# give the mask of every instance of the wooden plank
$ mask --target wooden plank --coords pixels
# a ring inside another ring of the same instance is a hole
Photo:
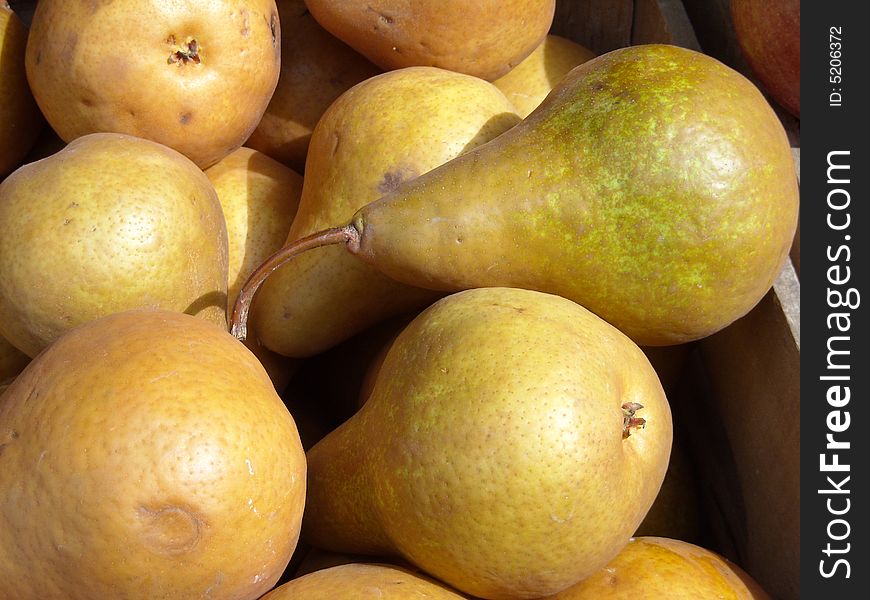
[[[552,33],[565,37],[583,45],[599,55],[614,49],[627,46],[631,43],[632,18],[635,0],[557,0]]]
[[[800,284],[789,262],[771,291],[753,311],[718,334],[699,342],[717,411],[724,427],[733,456],[742,496],[739,501],[745,508],[747,534],[737,548],[738,560],[776,599],[790,600],[799,598],[800,499],[800,301]]]

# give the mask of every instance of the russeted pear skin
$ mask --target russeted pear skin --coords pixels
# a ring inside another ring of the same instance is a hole
[[[367,403],[350,419],[308,451],[308,499],[303,534],[313,546],[333,551],[381,556],[398,555],[461,592],[485,599],[537,598],[564,589],[605,565],[624,547],[653,502],[665,474],[672,440],[671,412],[657,376],[641,350],[623,334],[576,303],[554,295],[510,288],[484,288],[460,292],[438,301],[410,323],[390,347]],[[635,403],[642,427],[626,426]]]
[[[414,180],[357,212],[352,222],[361,239],[349,248],[392,278],[421,287],[450,290],[489,286],[523,287],[557,294],[581,303],[643,345],[666,345],[699,339],[720,330],[749,311],[770,288],[786,258],[796,229],[799,195],[789,143],[780,121],[757,88],[742,75],[705,54],[668,45],[647,45],[619,49],[580,65],[569,73],[536,111],[503,135]]]

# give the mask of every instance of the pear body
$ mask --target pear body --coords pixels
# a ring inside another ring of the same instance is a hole
[[[343,94],[328,108],[312,135],[300,205],[287,238],[288,243],[318,231],[347,222],[359,208],[412,179],[493,138],[521,121],[501,91],[480,78],[431,67],[408,67],[372,77]],[[427,306],[442,294],[396,282],[336,246],[313,249],[275,271],[257,296],[250,316],[266,347],[286,356],[305,357],[324,351],[388,317]]]
[[[658,379],[642,352],[623,334],[570,300],[538,292],[503,288],[483,288],[458,293],[435,302],[404,329],[389,349],[367,402],[354,416],[308,451],[309,497],[304,536],[314,546],[340,552],[401,556],[424,571],[463,592],[481,598],[536,598],[564,589],[607,563],[627,542],[654,500],[667,466],[672,434],[670,410]],[[637,415],[646,419],[645,427],[626,431],[624,405],[634,402],[644,405]]]
[[[416,66],[433,66],[490,80],[500,77],[533,51],[545,36],[554,19],[555,0],[417,0],[410,2],[403,0],[345,0],[338,2],[323,0],[305,0],[314,18],[327,30],[385,70]]]
[[[141,307],[162,308],[195,314],[226,329],[227,255],[227,229],[215,190],[203,172],[181,154],[156,142],[121,134],[93,134],[76,139],[52,156],[20,167],[0,184],[0,332],[8,341],[32,357],[70,328],[111,313]]]
[[[791,152],[782,125],[760,92],[742,75],[706,55],[673,46],[649,45],[617,50],[577,66],[530,116],[502,136],[422,176],[359,211],[352,221],[361,238],[354,252],[392,278],[417,286],[448,290],[487,286],[523,287],[557,294],[579,302],[644,345],[668,345],[701,338],[721,329],[749,311],[768,290],[785,261],[797,224],[798,188]]]
[[[303,179],[297,172],[263,153],[246,147],[240,147],[206,170],[205,174],[214,187],[226,222],[228,241],[228,307],[232,307],[245,280],[258,265],[283,245],[298,207]],[[272,352],[262,346],[255,332],[246,338],[245,343],[262,362],[279,392],[285,388],[295,366],[292,360]]]
[[[288,563],[298,538],[305,495],[306,461],[294,422],[255,356],[229,334],[200,319],[177,312],[146,309],[113,314],[69,331],[29,364],[0,399],[0,540],[0,597],[4,600],[69,600],[162,598],[184,600],[207,597],[229,600],[255,600],[274,586]]]
[[[492,83],[502,90],[523,119],[534,111],[565,75],[575,67],[595,57],[591,50],[569,39],[550,34],[544,40],[531,54],[510,71]]]
[[[34,12],[25,60],[27,76],[36,101],[49,123],[66,142],[93,132],[120,132],[157,141],[181,152],[202,168],[207,168],[244,143],[259,122],[275,89],[280,69],[280,24],[274,0],[217,0],[195,3],[151,0],[114,0],[108,3],[77,0],[40,0]]]
[[[657,537],[639,537],[631,540],[618,556],[604,568],[576,585],[562,592],[542,600],[635,600],[639,598],[666,598],[673,600],[719,599],[724,600],[770,600],[770,596],[746,573],[738,566],[713,552],[693,544],[673,539]]]

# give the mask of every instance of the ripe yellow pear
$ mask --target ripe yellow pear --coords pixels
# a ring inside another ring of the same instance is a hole
[[[244,143],[258,123],[274,91],[280,68],[280,24],[274,0],[212,0],[208,2],[166,2],[159,0],[117,0],[99,3],[88,0],[39,0],[33,17],[26,55],[26,73],[35,98],[46,119],[66,142],[92,132],[120,132],[157,141],[178,150],[204,169]]]
[[[672,432],[670,409],[658,379],[642,351],[622,333],[573,302],[557,296],[519,289],[484,288],[460,292],[436,302],[403,330],[388,351],[368,401],[354,416],[308,451],[309,485],[304,534],[311,545],[338,552],[401,556],[425,572],[467,594],[485,599],[536,598],[562,590],[602,567],[624,547],[653,502],[667,468]]]
[[[227,237],[225,222],[213,185],[198,167],[178,152],[151,141],[120,134],[93,134],[76,139],[53,156],[20,167],[0,184],[0,335],[32,357],[70,328],[108,314],[138,307],[163,308],[196,314],[226,329]]]
[[[260,151],[303,173],[311,134],[317,122],[328,107],[342,93],[354,85],[381,72],[379,68],[322,28],[313,18],[302,0],[278,0],[277,4],[281,27],[281,70],[274,94],[261,120],[245,145]]]
[[[293,580],[277,588],[265,596],[260,600],[461,600],[465,598],[443,585],[429,578],[395,566],[380,564],[346,564],[316,571]]]
[[[336,346],[304,361],[296,374],[295,380],[301,393],[310,398],[315,407],[325,412],[335,422],[334,428],[354,414],[362,404],[360,398],[364,389],[369,388],[377,371],[377,365],[373,364],[382,362],[382,356],[398,334],[420,311],[388,319],[369,328]],[[341,377],[334,376],[340,371]]]
[[[298,207],[302,186],[302,176],[288,167],[253,149],[243,147],[236,150],[205,171],[217,194],[227,226],[228,242],[228,306],[232,306],[244,281],[257,266],[283,245]],[[286,386],[294,366],[289,359],[271,352],[260,344],[257,335],[251,335],[244,341],[250,350],[261,360],[279,392]]]
[[[300,200],[303,178],[296,172],[259,151],[243,147],[238,149],[204,172],[216,191],[227,226],[229,258],[228,263],[228,296],[231,304],[248,275],[267,257],[281,248],[288,234]]]
[[[595,57],[594,53],[586,47],[566,38],[550,34],[544,40],[528,57],[506,74],[492,82],[493,84],[504,92],[506,96],[516,108],[521,117],[525,118],[537,107],[564,76],[575,67]]]
[[[721,600],[771,600],[769,595],[740,567],[709,550],[683,541],[658,537],[640,537],[631,540],[617,557],[596,573],[576,585],[544,600],[632,600],[647,599],[690,600],[714,599]]]
[[[276,585],[297,543],[305,496],[306,461],[294,423],[255,356],[229,334],[200,319],[177,312],[145,309],[113,314],[67,332],[29,365],[0,399],[0,598],[4,600],[77,600],[107,598],[130,600],[137,598],[255,600]]]
[[[360,207],[375,200],[404,183],[493,138],[521,121],[503,94],[490,83],[477,78],[432,67],[412,67],[381,74],[356,85],[332,104],[319,122],[311,139],[300,206],[286,242],[292,242],[319,230],[346,222]],[[278,270],[260,293],[252,313],[254,325],[266,347],[287,356],[302,357],[320,353],[385,318],[428,305],[442,294],[397,283],[338,248],[316,249]]]
[[[327,0],[304,0],[316,20],[327,30],[384,69],[394,69],[412,66],[434,66],[491,80],[498,78],[516,65],[537,47],[550,29],[555,12],[555,0],[414,0],[345,0],[338,2]]]
[[[28,33],[26,26],[5,2],[0,4],[0,178],[19,166],[35,142],[44,124],[43,119],[28,87],[24,65],[24,59]]]

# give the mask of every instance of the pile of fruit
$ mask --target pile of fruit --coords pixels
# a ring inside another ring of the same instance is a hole
[[[672,492],[686,474],[685,449],[675,440],[671,408],[648,348],[696,341],[724,328],[757,305],[786,261],[798,220],[798,190],[790,148],[782,125],[763,94],[746,78],[706,54],[669,45],[629,46],[598,56],[574,42],[551,34],[555,0],[405,2],[345,0],[38,0],[28,28],[9,5],[0,4],[0,487],[0,600],[385,598],[582,599],[631,598],[769,598],[743,569],[693,542],[695,511]]]

